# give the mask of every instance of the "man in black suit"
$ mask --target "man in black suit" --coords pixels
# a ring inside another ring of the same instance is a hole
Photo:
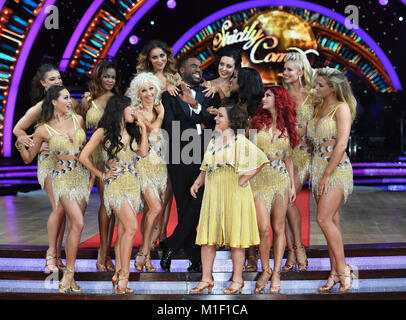
[[[186,57],[179,63],[179,70],[183,81],[180,87],[181,93],[175,97],[166,92],[162,96],[162,103],[165,109],[165,115],[162,127],[169,133],[169,155],[168,170],[171,181],[178,212],[178,223],[172,235],[162,242],[163,255],[161,261],[161,267],[169,273],[172,256],[182,247],[191,263],[188,269],[189,272],[201,272],[201,265],[200,246],[195,244],[196,236],[196,228],[198,224],[204,187],[200,189],[196,199],[190,195],[190,189],[200,172],[200,166],[204,152],[204,129],[214,129],[215,124],[214,117],[207,112],[207,108],[211,106],[217,107],[220,102],[218,94],[213,98],[206,98],[202,92],[204,88],[200,84],[202,80],[202,66],[200,60],[195,57]]]

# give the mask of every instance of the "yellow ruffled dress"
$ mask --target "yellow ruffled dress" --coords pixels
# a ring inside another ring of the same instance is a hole
[[[243,187],[239,185],[238,181],[240,176],[245,173],[256,169],[268,162],[266,155],[242,135],[237,135],[233,141],[218,149],[214,150],[214,137],[210,142],[199,170],[206,171],[204,191],[196,240],[197,245],[212,245],[227,246],[237,248],[247,248],[253,245],[257,245],[260,241],[254,200],[250,185]]]
[[[65,135],[60,133],[52,127],[47,124],[43,124],[50,136],[49,145],[50,156],[54,155],[56,159],[55,165],[62,166],[62,168],[57,170],[53,168],[52,175],[52,186],[54,198],[57,208],[61,195],[71,200],[77,200],[79,204],[84,200],[88,202],[90,192],[89,188],[90,180],[90,173],[77,159],[78,156],[85,144],[87,139],[85,131],[81,128],[78,120],[75,114],[72,115],[74,127],[73,142]],[[71,156],[71,160],[62,160],[58,157],[62,155],[67,156]]]
[[[271,212],[272,206],[277,196],[280,197],[283,202],[286,194],[290,195],[291,187],[291,180],[285,165],[284,160],[291,152],[289,137],[275,137],[272,141],[269,133],[265,130],[260,130],[254,138],[254,142],[267,156],[270,163],[263,168],[259,173],[250,180],[251,186],[253,192],[254,198],[261,197],[264,201],[268,212]]]
[[[304,183],[306,178],[310,176],[311,165],[312,159],[312,145],[310,141],[308,136],[307,131],[308,122],[313,119],[314,113],[314,107],[311,101],[311,95],[307,95],[301,106],[297,110],[297,123],[296,128],[299,134],[300,138],[299,144],[293,149],[292,159],[295,171],[298,173],[300,180],[302,184]]]
[[[37,166],[37,178],[40,185],[42,189],[44,189],[45,181],[46,178],[50,175],[51,175],[54,168],[57,160],[56,157],[48,152],[45,152],[38,155]]]
[[[314,146],[314,151],[311,176],[312,188],[313,192],[318,196],[318,185],[320,180],[323,176],[335,146],[337,135],[336,121],[333,118],[341,102],[325,116],[320,119],[316,125],[313,118],[308,125],[308,134]],[[339,163],[332,173],[328,185],[328,190],[334,187],[338,186],[342,188],[344,193],[344,202],[353,191],[353,170],[347,154],[343,162]],[[317,115],[317,110],[315,116]]]
[[[123,203],[128,202],[136,214],[139,214],[142,206],[140,182],[139,176],[136,170],[136,164],[140,157],[137,154],[138,146],[136,141],[132,141],[132,150],[129,145],[125,150],[123,149],[118,152],[115,159],[110,159],[106,151],[102,148],[102,160],[106,172],[114,167],[119,174],[116,179],[110,179],[104,183],[104,203],[108,216],[110,216],[112,212],[112,208],[119,212]]]

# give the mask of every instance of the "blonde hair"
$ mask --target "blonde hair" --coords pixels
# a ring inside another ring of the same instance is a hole
[[[344,73],[339,70],[334,68],[325,67],[316,70],[316,76],[320,76],[324,78],[327,82],[329,86],[334,89],[336,99],[341,102],[345,102],[349,106],[351,114],[352,122],[355,118],[356,114],[356,108],[357,102],[354,96],[349,82]]]
[[[289,52],[286,57],[285,63],[286,62],[291,61],[295,62],[299,71],[303,71],[303,75],[299,80],[301,84],[304,88],[307,94],[310,94],[312,90],[313,84],[313,70],[305,54],[298,52]],[[283,86],[287,89],[287,88],[286,84],[282,81],[283,82]],[[301,82],[303,81],[304,83]]]
[[[142,108],[141,99],[139,96],[139,89],[144,85],[150,83],[156,88],[157,92],[154,101],[154,107],[160,103],[161,95],[163,89],[163,85],[159,78],[150,72],[140,72],[135,75],[131,82],[126,94],[131,100],[132,105],[138,108]]]

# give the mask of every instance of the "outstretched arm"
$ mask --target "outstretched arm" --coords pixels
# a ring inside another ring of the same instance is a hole
[[[19,120],[13,129],[13,134],[17,137],[17,141],[23,144],[27,147],[29,147],[33,145],[32,135],[27,135],[26,130],[33,124],[37,121],[41,113],[42,107],[42,101],[27,110],[27,111],[23,117]]]

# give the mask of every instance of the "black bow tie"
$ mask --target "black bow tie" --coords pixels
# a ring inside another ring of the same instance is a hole
[[[200,83],[199,85],[191,86],[188,85],[188,89],[189,88],[195,91],[199,91],[201,88]]]

